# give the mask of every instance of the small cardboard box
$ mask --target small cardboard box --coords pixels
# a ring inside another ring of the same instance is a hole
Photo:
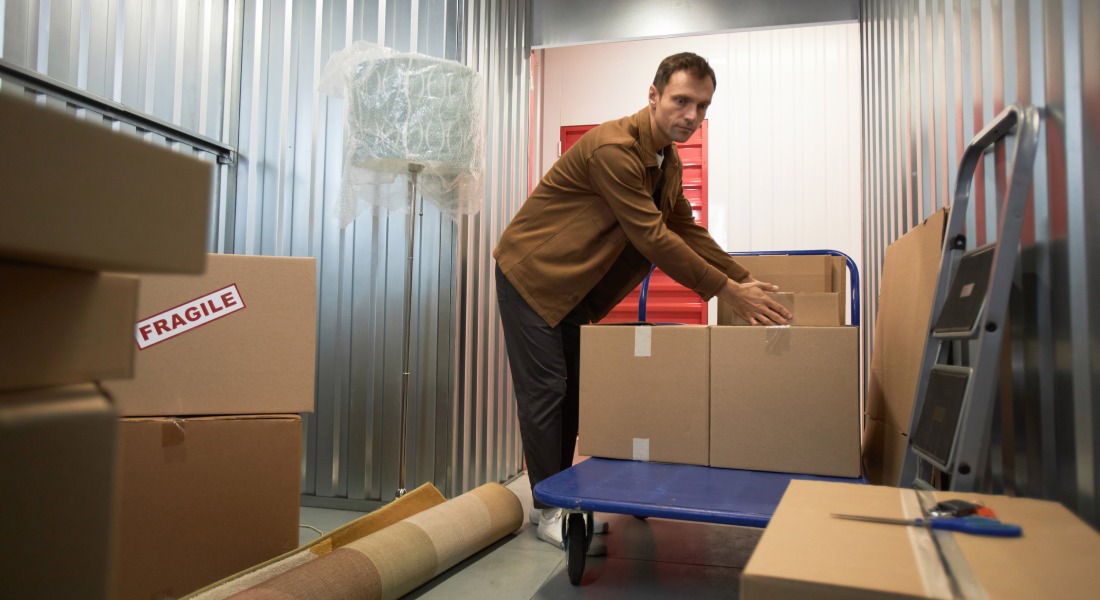
[[[899,431],[889,425],[867,416],[862,441],[863,462],[867,479],[870,483],[878,485],[900,486],[901,469],[907,446],[907,433]]]
[[[300,415],[247,415],[180,419],[166,418],[126,418],[119,421],[118,599],[176,598],[298,547],[301,422]]]
[[[741,577],[741,597],[746,600],[802,598],[852,599],[951,598],[950,581],[928,529],[837,519],[831,513],[893,518],[912,518],[921,516],[916,490],[876,486],[792,480]],[[934,502],[955,498],[978,501],[994,510],[1000,520],[1023,527],[1023,537],[1007,538],[948,533],[959,549],[957,561],[965,562],[974,584],[984,592],[980,597],[1012,599],[1059,598],[1094,598],[1100,585],[1100,535],[1057,502],[989,495],[936,492]]]
[[[923,354],[929,328],[933,298],[938,277],[948,209],[942,209],[892,243],[886,250],[880,285],[879,302],[873,342],[866,411],[869,416],[901,432],[908,433]]]
[[[90,385],[0,393],[0,506],[3,510],[0,525],[0,598],[63,598],[106,599],[115,597],[112,584],[115,474],[116,416],[109,402]]]
[[[833,292],[808,293],[794,292],[768,293],[794,315],[790,324],[797,326],[827,326],[832,327],[844,325],[840,303],[840,294]],[[727,308],[723,311],[719,311],[719,319],[717,325],[725,325],[746,326],[751,324],[737,315],[725,303],[719,303]]]
[[[0,97],[0,113],[4,125],[0,131],[0,175],[5,199],[0,204],[0,257],[89,270],[199,273],[203,268],[211,197],[212,165],[194,158],[77,118],[59,109],[43,107],[9,95]]]
[[[581,328],[579,452],[584,455],[633,460],[706,465],[709,457],[708,440],[708,329],[703,326],[646,326],[591,325]]]
[[[138,281],[135,277],[0,261],[0,336],[0,390],[41,387],[93,382],[108,378],[126,378],[132,376],[134,347],[131,333],[137,307]]]
[[[730,327],[710,327],[711,432],[710,466],[844,477],[860,477],[860,434],[858,372],[858,327]]]
[[[834,292],[838,294],[838,323],[842,325],[847,322],[847,270],[845,258],[827,255],[753,255],[751,256],[734,256],[735,260],[747,269],[756,280],[777,285],[780,292]],[[732,323],[732,310],[724,303],[718,302],[718,324]]]
[[[204,275],[147,275],[142,277],[137,322],[131,329],[137,351],[133,379],[103,382],[122,416],[164,416],[312,412],[314,408],[316,347],[316,288],[315,259],[226,255],[209,255]]]

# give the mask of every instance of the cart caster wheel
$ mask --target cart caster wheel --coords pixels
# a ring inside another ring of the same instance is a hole
[[[568,528],[566,544],[568,573],[572,585],[579,585],[585,568],[585,564],[588,538],[583,513],[569,513],[567,524]]]

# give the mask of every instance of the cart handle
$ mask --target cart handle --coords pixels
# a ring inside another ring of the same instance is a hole
[[[860,326],[860,298],[859,293],[860,287],[858,270],[852,258],[842,251],[822,249],[818,250],[761,251],[753,252],[729,252],[731,256],[795,255],[822,255],[839,256],[844,258],[851,277],[851,291],[850,295],[851,315],[852,326]],[[646,305],[650,278],[656,266],[652,265],[641,285],[639,304],[638,321],[646,322]]]

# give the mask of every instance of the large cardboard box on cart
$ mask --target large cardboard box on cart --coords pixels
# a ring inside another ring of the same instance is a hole
[[[707,465],[709,458],[709,362],[708,327],[700,326],[592,325],[581,328],[579,453],[584,455],[623,459],[702,465]]]
[[[809,481],[792,481],[747,565],[741,579],[741,597],[746,600],[773,600],[793,598],[854,599],[951,598],[950,580],[927,529],[838,519],[832,513],[892,518],[913,518],[922,514],[915,489]],[[974,597],[1014,599],[1057,598],[1094,598],[1100,587],[1100,535],[1059,503],[1041,500],[954,492],[934,492],[934,502],[955,497],[980,502],[994,510],[1000,520],[1022,526],[1023,537],[1005,538],[949,533],[959,550],[954,560],[961,560],[984,595]]]
[[[768,255],[734,256],[735,260],[747,269],[756,280],[777,285],[780,293],[836,293],[838,297],[837,312],[838,324],[845,324],[847,312],[847,281],[846,260],[842,257],[820,254],[814,255]],[[728,305],[719,301],[717,313],[717,325],[736,325],[736,318]]]
[[[715,326],[710,328],[710,466],[843,477],[860,477],[860,442],[858,327],[779,327]]]

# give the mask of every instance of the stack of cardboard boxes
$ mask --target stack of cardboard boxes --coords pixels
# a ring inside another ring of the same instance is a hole
[[[210,184],[209,165],[81,121],[60,111],[45,109],[23,99],[0,96],[3,131],[0,135],[0,180],[3,186],[0,216],[0,505],[4,509],[0,521],[0,580],[5,597],[78,598],[112,598],[117,422],[115,407],[95,382],[132,376],[134,347],[131,334],[138,300],[138,280],[133,276],[109,274],[105,270],[192,272],[202,271]]]
[[[301,412],[313,412],[315,392],[316,280],[314,259],[211,254],[202,275],[142,275],[136,322],[130,326],[131,342],[137,349],[133,378],[104,381],[102,385],[119,413],[118,588],[121,600],[178,597],[297,547],[301,458]]]
[[[721,311],[718,326],[595,325],[582,328],[579,453],[592,456],[843,477],[860,477],[860,454],[858,328],[845,325],[845,273],[843,259],[815,254],[811,256],[756,256],[739,259],[758,280],[776,283],[784,292],[778,299],[792,307],[795,317],[791,327],[754,327],[733,324],[733,315]]]
[[[0,110],[5,124],[0,143],[0,178],[4,187],[0,211],[0,476],[1,597],[174,598],[298,546],[301,422],[299,413],[313,410],[315,349],[315,271],[312,259],[207,255],[205,251],[211,180],[211,165],[20,99],[0,96]]]

